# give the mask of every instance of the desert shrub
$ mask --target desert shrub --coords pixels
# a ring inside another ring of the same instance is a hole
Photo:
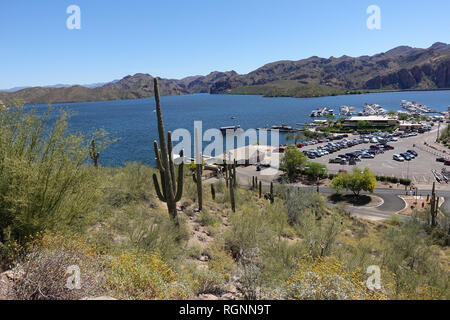
[[[183,197],[192,201],[192,202],[196,202],[197,200],[197,186],[195,182],[193,181],[192,174],[188,173],[187,172],[185,178],[184,176],[183,191]]]
[[[210,258],[208,265],[209,270],[219,273],[226,281],[229,281],[236,267],[233,259],[229,253],[225,251],[225,244],[220,241],[216,241],[210,245],[207,251]]]
[[[104,274],[106,263],[96,248],[89,245],[79,238],[59,235],[38,235],[31,238],[20,252],[13,271],[16,279],[13,286],[13,298],[23,300],[69,300],[98,295],[104,292],[104,285],[105,281]],[[80,287],[67,287],[68,282],[75,286],[77,282],[69,277],[76,275],[71,273],[77,269],[80,273]]]
[[[205,209],[203,209],[200,213],[199,219],[200,223],[204,226],[214,226],[218,224],[219,222],[218,218],[209,212]]]
[[[257,207],[253,207],[251,204],[246,205],[241,210],[230,216],[231,227],[225,234],[225,242],[227,250],[232,253],[232,254],[235,259],[239,259],[240,256],[243,250],[256,248],[260,248],[268,243],[273,238],[273,233],[262,212]]]
[[[270,225],[274,233],[279,239],[283,236],[285,236],[292,233],[292,230],[290,229],[288,215],[288,211],[283,201],[276,201],[272,204],[268,204],[264,207],[263,212],[265,218]]]
[[[185,299],[190,296],[190,292],[187,287],[182,282],[178,282],[178,276],[161,258],[158,253],[146,253],[135,250],[130,250],[117,257],[113,257],[110,263],[110,270],[107,282],[108,286],[114,297],[121,299],[137,299],[141,300],[160,299]]]
[[[183,269],[184,281],[189,284],[191,291],[193,295],[197,296],[201,294],[220,294],[224,292],[225,280],[223,276],[219,272],[205,268],[199,266],[194,263],[186,264]]]
[[[108,179],[108,183],[103,188],[107,204],[108,204],[114,207],[120,207],[137,201],[150,199],[152,194],[154,195],[154,188],[152,180],[152,175],[156,170],[147,166],[134,162],[127,162],[124,167],[112,169],[104,169],[105,173],[105,180]]]
[[[284,288],[285,299],[306,300],[378,300],[388,298],[385,294],[380,291],[371,291],[364,285],[364,274],[359,270],[355,270],[351,271],[347,270],[344,264],[336,259],[328,257],[313,259],[309,257],[305,257],[298,265],[290,279],[284,283],[283,290]]]
[[[201,256],[203,252],[203,249],[201,245],[197,243],[194,243],[187,248],[187,256],[194,259],[199,259]]]
[[[381,264],[392,273],[395,274],[393,292],[394,297],[405,299],[444,299],[448,298],[449,276],[447,271],[442,269],[436,258],[437,254],[426,244],[427,238],[422,225],[419,221],[413,219],[403,223],[397,227],[391,227],[385,230],[382,235],[383,243],[383,249],[381,253]]]
[[[278,185],[275,191],[276,196],[282,199],[287,210],[288,219],[290,224],[300,224],[306,211],[313,212],[317,216],[322,216],[326,212],[325,201],[322,196],[318,193],[313,191],[307,191],[298,189],[294,189],[290,187],[282,185]]]
[[[261,256],[261,252],[257,246],[252,248],[244,248],[241,250],[241,254],[238,265],[239,287],[240,291],[243,293],[244,299],[249,300],[255,300],[260,299],[262,293],[263,277],[263,261]]]
[[[272,245],[265,248],[263,259],[264,266],[262,273],[263,285],[266,287],[272,287],[277,286],[282,282],[287,280],[291,274],[299,259],[307,252],[301,242],[291,242],[281,239],[272,244]]]
[[[138,248],[146,252],[157,252],[165,262],[172,262],[182,255],[183,251],[182,247],[184,242],[188,240],[189,234],[186,225],[182,219],[180,219],[180,225],[177,227],[166,213],[148,209],[144,206],[140,205],[132,205],[124,208],[122,213],[118,214],[111,223],[115,237],[122,239],[120,243],[120,248],[127,249]]]
[[[86,218],[93,208],[99,195],[98,188],[99,182],[97,170],[86,163],[89,156],[89,147],[84,136],[77,134],[71,134],[67,132],[68,114],[61,111],[55,120],[51,108],[42,116],[37,116],[36,111],[25,112],[23,108],[12,108],[12,111],[0,110],[0,242],[4,242],[10,239],[23,242],[26,236],[45,230],[61,230],[70,226],[71,230],[83,228]]]
[[[309,254],[314,257],[321,257],[330,255],[335,244],[337,236],[342,229],[340,218],[335,214],[325,219],[317,220],[312,212],[306,212],[300,228],[300,232],[304,239],[303,244],[306,248]]]

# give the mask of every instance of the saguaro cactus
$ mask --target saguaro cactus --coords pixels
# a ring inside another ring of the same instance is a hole
[[[91,148],[89,152],[90,154],[90,156],[93,161],[95,167],[97,168],[98,166],[98,159],[100,155],[99,151],[98,153],[97,151],[95,143],[95,139],[92,139],[91,144]]]
[[[263,197],[262,196],[262,183],[263,182],[259,181],[259,198]]]
[[[167,203],[168,212],[172,219],[178,224],[176,204],[181,198],[183,189],[183,177],[184,165],[182,160],[178,168],[178,179],[175,175],[175,168],[173,158],[173,148],[171,131],[167,133],[168,141],[165,140],[165,132],[161,108],[157,80],[155,77],[154,82],[154,93],[155,97],[159,139],[161,149],[158,148],[158,142],[154,140],[154,147],[156,158],[157,167],[160,173],[161,189],[156,174],[153,174],[153,181],[158,198],[162,201]],[[180,158],[183,159],[183,150],[180,153]]]
[[[270,201],[272,205],[274,203],[274,199],[273,186],[273,182],[271,182],[270,185]]]
[[[214,184],[211,184],[211,191],[212,199],[215,200],[215,191]]]
[[[229,179],[229,183],[230,199],[233,213],[234,212],[235,212],[236,207],[235,206],[235,199],[234,188],[231,176]]]
[[[431,226],[434,227],[437,225],[436,216],[437,218],[438,206],[438,199],[436,202],[435,183],[434,181],[433,184],[431,199],[430,206],[431,204],[430,212],[431,222]]]
[[[203,164],[203,159],[202,155],[199,151],[199,146],[197,128],[195,128],[194,136],[195,136],[195,149],[196,164],[195,181],[197,186],[198,204],[198,210],[200,211],[202,210],[203,196],[202,182]]]

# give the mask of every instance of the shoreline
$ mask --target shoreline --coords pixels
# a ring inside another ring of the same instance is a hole
[[[329,97],[346,96],[350,96],[370,94],[398,93],[409,92],[431,92],[450,91],[450,88],[440,88],[438,89],[421,89],[391,90],[375,91],[371,91],[360,93],[337,94],[335,95],[311,96],[304,97],[288,96],[281,95],[279,96],[266,96],[263,94],[241,93],[196,93],[182,94],[166,95],[162,95],[162,97],[177,97],[181,96],[202,95],[221,96],[219,95],[230,96],[259,96],[265,98],[286,98],[301,99],[322,98]],[[99,102],[122,101],[128,101],[148,99],[155,97],[152,95],[152,96],[129,99],[116,99],[94,100],[79,100],[56,102],[42,102],[30,103],[24,102],[23,106],[44,105],[68,104],[70,103],[94,103]],[[8,102],[5,98],[6,102],[5,105],[8,105]],[[0,96],[2,93],[0,91]]]

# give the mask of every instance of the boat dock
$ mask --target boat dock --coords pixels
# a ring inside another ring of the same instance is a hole
[[[324,107],[312,111],[310,117],[324,117],[328,115],[334,115],[334,110],[330,108],[326,107]]]

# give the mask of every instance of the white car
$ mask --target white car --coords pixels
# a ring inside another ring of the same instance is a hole
[[[391,141],[396,142],[398,141],[398,138],[397,137],[393,137],[392,136]]]
[[[361,153],[361,158],[368,159],[373,159],[375,156],[373,154],[367,153],[363,153],[362,155]]]
[[[394,154],[393,156],[393,160],[400,161],[398,162],[403,162],[405,159],[401,156],[397,154]]]

